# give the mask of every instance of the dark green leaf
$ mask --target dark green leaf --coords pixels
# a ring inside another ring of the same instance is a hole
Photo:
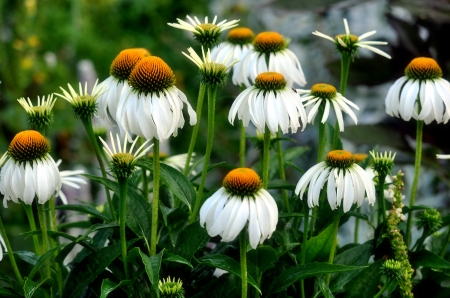
[[[278,258],[282,255],[296,247],[302,244],[300,243],[287,243],[289,244],[279,246],[275,248]]]
[[[170,253],[166,252],[163,256],[163,262],[174,262],[184,264],[192,268],[193,268],[192,264],[190,262],[183,258],[175,254]]]
[[[38,257],[35,253],[27,251],[15,251],[14,254],[24,261],[32,265],[36,265],[39,259],[39,255]]]
[[[159,296],[158,282],[159,280],[159,272],[161,267],[162,257],[164,253],[164,249],[157,254],[153,256],[149,257],[138,248],[136,246],[130,253],[130,258],[140,257],[141,260],[145,267],[145,270],[155,292],[158,298]]]
[[[61,244],[49,250],[39,258],[38,262],[36,264],[33,268],[31,272],[29,273],[28,278],[30,281],[30,283],[32,279],[39,269],[40,267],[46,259],[53,255],[54,252],[63,248],[69,244],[67,243],[63,243],[65,244]]]
[[[252,250],[247,253],[248,257],[248,262],[252,262],[259,270],[260,273],[262,273],[269,269],[274,267],[274,262],[276,262],[278,258],[276,252],[271,246],[264,245],[262,246],[258,246],[256,250]]]
[[[241,268],[239,263],[233,259],[225,255],[214,254],[210,254],[203,257],[197,260],[199,264],[207,265],[224,270],[241,277]],[[248,283],[252,285],[260,294],[261,292],[254,279],[248,274]]]
[[[271,189],[280,189],[295,190],[295,185],[291,184],[288,182],[284,180],[278,179],[273,180],[269,181],[268,188]]]
[[[34,297],[35,292],[40,288],[43,287],[47,287],[51,286],[52,282],[52,280],[49,276],[48,278],[46,278],[39,283],[36,283],[29,279],[30,278],[25,278],[24,283],[24,293],[26,298],[29,298]]]
[[[92,233],[97,231],[101,229],[114,228],[116,228],[120,226],[116,223],[107,223],[105,224],[97,224],[91,225],[87,231],[83,234],[86,236],[90,235]]]
[[[326,284],[324,279],[322,278],[316,278],[316,282],[318,285],[321,291],[325,298],[334,298],[334,296],[331,291],[329,287]]]
[[[334,228],[333,224],[331,224],[317,236],[311,238],[307,241],[305,245],[302,245],[302,249],[306,249],[306,264],[316,260],[321,260],[328,257],[332,246],[335,245],[335,239]]]
[[[351,280],[346,284],[345,289],[347,293],[346,298],[372,297],[378,292],[378,288],[380,276],[380,269],[384,261],[385,260],[381,259],[373,263],[367,268],[363,270]]]
[[[152,205],[142,196],[134,196],[136,197],[127,196],[126,203],[126,221],[127,225],[136,235],[140,237],[147,238],[150,234],[151,227],[151,223]]]
[[[109,279],[104,279],[101,286],[101,294],[100,298],[106,298],[110,293],[116,289],[126,286],[130,286],[131,285],[131,281],[127,280],[123,280],[118,284],[117,284]]]
[[[111,221],[104,214],[100,212],[95,208],[91,206],[87,205],[72,205],[68,204],[70,205],[63,205],[55,206],[55,209],[60,210],[67,210],[76,211],[81,213],[88,214],[101,219],[105,221]]]
[[[58,230],[63,230],[73,228],[89,228],[92,224],[92,222],[88,220],[86,221],[80,221],[63,223],[58,225]]]
[[[308,264],[295,266],[283,271],[272,283],[270,287],[270,292],[274,293],[282,291],[286,289],[291,285],[299,280],[315,276],[318,276],[330,273],[341,272],[353,270],[357,270],[363,268],[358,266],[349,266],[333,264],[323,263],[319,263],[315,262]]]
[[[450,262],[447,261],[443,259],[439,256],[432,252],[427,250],[422,250],[420,251],[411,253],[410,258],[411,265],[415,268],[419,266],[430,268],[441,269],[450,269]]]
[[[403,213],[406,214],[410,212],[411,210],[415,211],[420,210],[430,209],[431,208],[430,206],[422,205],[416,205],[411,207],[409,206],[404,206],[403,209]]]
[[[209,240],[209,236],[206,231],[206,229],[200,226],[198,222],[194,222],[188,226],[179,234],[178,238],[177,243],[173,251],[173,253],[180,256],[185,259],[189,261],[198,249],[204,246],[205,243]]]
[[[0,287],[0,297],[6,297],[19,298],[24,296],[20,296],[13,292],[11,289],[2,287],[1,289]]]
[[[296,165],[291,162],[286,162],[286,165],[288,165],[292,167],[298,171],[299,173],[304,174],[305,172]]]

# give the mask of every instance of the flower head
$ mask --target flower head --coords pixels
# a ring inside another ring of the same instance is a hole
[[[226,30],[234,27],[238,26],[239,20],[235,20],[227,22],[227,20],[224,20],[216,24],[217,16],[215,16],[211,24],[208,21],[208,17],[205,17],[204,23],[200,22],[198,18],[194,16],[194,20],[188,15],[186,16],[190,24],[182,20],[177,18],[178,23],[168,23],[168,25],[172,27],[189,31],[194,33],[194,40],[199,44],[205,47],[210,48],[216,45],[220,42],[221,33]]]
[[[79,93],[77,93],[69,83],[68,85],[69,93],[64,88],[60,87],[63,93],[63,95],[56,93],[54,94],[66,100],[71,104],[74,115],[78,118],[83,119],[88,119],[97,113],[97,100],[103,91],[103,86],[97,86],[98,80],[94,84],[91,94],[88,93],[87,86],[87,82],[85,82],[84,91],[80,82],[79,85]]]
[[[387,276],[389,281],[392,280],[400,281],[403,277],[404,269],[401,263],[401,262],[391,259],[389,259],[384,262],[380,270],[381,270],[381,274]]]
[[[357,36],[350,33],[350,30],[346,19],[344,19],[344,24],[346,33],[338,35],[334,38],[324,34],[317,31],[313,32],[312,34],[329,40],[333,42],[340,53],[345,53],[350,56],[354,56],[357,52],[359,47],[367,49],[375,53],[385,57],[391,60],[391,56],[384,52],[372,46],[373,45],[386,45],[388,42],[374,41],[361,41],[364,39],[376,33],[376,30],[365,33],[360,36]]]
[[[179,278],[176,282],[175,278],[171,279],[169,276],[167,279],[159,280],[158,285],[158,286],[160,293],[160,297],[165,298],[184,298],[184,290],[182,286],[183,284],[181,280]]]
[[[213,61],[221,61],[226,57],[231,54],[231,57],[236,59],[241,60],[249,50],[253,48],[253,41],[255,36],[252,30],[246,27],[238,27],[230,30],[227,36],[225,41],[221,43],[216,47],[212,48],[211,55]],[[233,74],[232,81],[234,85],[239,85],[236,79],[238,71],[239,64],[235,64],[233,67]]]
[[[31,205],[35,196],[38,198],[38,203],[43,204],[49,200],[52,195],[58,195],[61,187],[61,180],[58,169],[53,159],[49,154],[50,150],[50,146],[48,142],[39,132],[32,130],[27,130],[19,133],[14,137],[9,146],[6,154],[4,154],[0,160],[0,165],[2,165],[0,176],[0,191],[4,196],[4,205],[7,209],[7,201],[11,200],[19,204],[18,198],[27,205]]]
[[[438,124],[443,122],[447,123],[450,118],[450,83],[446,80],[442,78],[442,70],[433,58],[429,58],[422,57],[413,59],[405,69],[405,76],[399,78],[389,90],[385,100],[386,112],[391,116],[399,117],[406,121],[410,121],[411,117],[417,120],[421,120],[428,124],[435,120]]]
[[[111,166],[110,168],[117,178],[127,178],[131,176],[135,169],[135,164],[138,159],[145,155],[148,150],[154,145],[146,147],[150,140],[145,141],[133,154],[133,150],[136,144],[139,137],[136,137],[131,146],[129,150],[127,150],[128,139],[128,135],[126,135],[123,142],[123,146],[121,146],[121,141],[119,135],[116,135],[117,141],[117,150],[112,133],[110,131],[111,148],[100,136],[99,140],[103,143],[103,148],[105,152],[111,159]]]
[[[123,136],[126,132],[149,139],[155,138],[162,142],[168,139],[172,134],[176,137],[178,129],[184,126],[184,119],[182,111],[184,102],[187,106],[191,125],[194,125],[197,121],[195,112],[188,102],[186,97],[175,85],[175,77],[171,69],[161,58],[154,56],[142,58],[135,66],[130,75],[127,85],[123,88],[117,110],[116,119]]]
[[[258,243],[262,243],[265,239],[270,238],[276,227],[278,220],[278,209],[276,203],[270,194],[266,190],[262,188],[262,182],[258,174],[251,169],[247,168],[238,168],[231,171],[225,176],[221,188],[209,198],[205,202],[200,210],[200,222],[201,226],[206,226],[209,235],[213,237],[219,235],[222,237],[222,241],[226,242],[233,241],[239,234],[248,222],[248,231],[251,246],[256,249]]]
[[[232,125],[236,116],[243,121],[244,126],[247,127],[250,119],[260,132],[264,133],[266,124],[272,134],[278,133],[278,126],[284,133],[288,133],[289,127],[294,134],[300,126],[304,130],[306,123],[306,113],[300,98],[295,90],[287,87],[287,82],[282,74],[275,72],[267,72],[259,74],[256,78],[254,85],[244,90],[236,99],[233,103],[229,113],[228,120]],[[300,125],[299,118],[302,120]]]
[[[372,155],[373,161],[372,168],[380,175],[384,176],[385,177],[392,172],[392,168],[394,167],[394,161],[396,154],[396,153],[392,154],[392,152],[387,153],[387,152],[382,153],[378,152],[370,151],[371,157]]]
[[[202,58],[200,58],[196,52],[191,48],[188,49],[189,55],[183,52],[182,53],[199,67],[200,73],[200,81],[204,84],[210,86],[218,86],[223,87],[226,83],[229,69],[238,62],[237,58],[233,58],[231,53],[223,57],[219,60],[212,60],[209,48],[206,55],[202,46]]]
[[[327,84],[320,83],[312,86],[311,90],[307,90],[297,89],[297,93],[302,94],[302,100],[307,108],[308,118],[308,123],[313,123],[316,115],[321,107],[325,110],[324,111],[321,123],[325,123],[329,115],[330,107],[332,106],[335,112],[339,125],[340,131],[344,131],[344,123],[342,115],[342,111],[346,113],[351,117],[355,124],[357,124],[357,118],[351,108],[359,110],[358,106],[357,106],[338,92],[334,86]]]
[[[327,196],[331,209],[337,209],[343,201],[343,211],[346,212],[350,210],[352,204],[357,203],[359,208],[363,201],[366,193],[369,203],[373,205],[375,201],[375,188],[374,184],[367,174],[355,161],[351,153],[344,150],[333,150],[327,154],[325,161],[321,162],[314,166],[305,173],[299,181],[294,192],[302,199],[309,184],[307,199],[308,207],[319,206],[319,201],[320,193],[326,182],[327,184]]]
[[[57,99],[53,99],[53,94],[47,96],[47,100],[45,96],[43,96],[42,99],[38,96],[38,104],[34,107],[29,97],[26,101],[23,97],[17,100],[26,111],[28,124],[33,128],[40,129],[50,126],[53,122],[53,112],[52,110]]]
[[[124,85],[128,83],[128,79],[132,70],[138,61],[145,57],[150,56],[150,53],[145,48],[132,48],[121,51],[113,61],[110,67],[110,76],[99,85],[105,92],[100,95],[97,100],[99,108],[98,115],[110,124],[114,126],[117,124],[116,117],[117,106],[120,98],[120,95]]]
[[[439,211],[435,209],[426,209],[418,215],[418,220],[417,225],[419,229],[422,228],[427,229],[431,232],[435,232],[439,230],[441,227],[443,222]]]
[[[286,79],[287,86],[290,87],[295,83],[302,87],[307,83],[299,61],[294,53],[287,48],[289,44],[290,40],[285,38],[277,32],[262,32],[256,36],[253,42],[253,49],[249,49],[238,66],[236,76],[233,77],[233,83],[240,85],[251,86],[259,74],[265,72],[277,72],[282,74]]]

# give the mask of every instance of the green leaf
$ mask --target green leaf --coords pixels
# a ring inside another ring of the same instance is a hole
[[[275,248],[278,258],[287,252],[300,245],[302,244],[300,243],[289,243],[285,245],[281,245]]]
[[[47,278],[46,278],[39,283],[36,283],[31,280],[32,279],[26,278],[24,280],[24,293],[26,298],[30,298],[35,296],[34,295],[37,290],[42,287],[50,287],[52,283],[53,280],[49,277]]]
[[[418,252],[412,252],[410,255],[410,261],[413,268],[417,268],[419,266],[430,268],[441,269],[450,269],[450,262],[447,261],[443,259],[439,256],[432,252],[427,250],[422,250]]]
[[[288,165],[292,167],[298,171],[299,173],[303,174],[306,172],[304,171],[296,165],[291,162],[286,162],[286,165]]]
[[[178,256],[178,255],[166,252],[163,256],[163,262],[174,262],[184,264],[190,267],[191,268],[193,268],[192,264],[188,261],[180,256]]]
[[[95,232],[101,229],[114,228],[116,228],[120,226],[116,223],[107,223],[105,224],[95,224],[90,226],[88,230],[84,233],[84,236],[87,236],[94,232]]]
[[[186,227],[178,236],[177,243],[175,247],[172,252],[173,253],[180,256],[185,259],[189,261],[198,250],[198,249],[203,247],[204,245],[210,238],[205,228],[201,227],[198,222],[194,222]]]
[[[325,298],[334,298],[334,296],[331,291],[329,287],[326,284],[323,278],[316,278],[316,282],[318,285]]]
[[[221,162],[209,165],[207,171],[208,172],[215,168],[221,166],[223,166],[227,163],[224,161]],[[202,172],[200,172],[198,173],[189,180],[192,182],[199,178],[202,174]]]
[[[195,198],[195,191],[191,182],[181,173],[177,170],[165,164],[161,163],[160,168],[161,181],[171,190],[173,194],[191,210],[191,205]],[[144,159],[139,159],[136,163],[136,165],[143,168],[148,170],[153,171],[153,165],[152,161]]]
[[[198,264],[206,265],[225,270],[240,277],[241,277],[241,268],[239,263],[233,259],[225,255],[215,254],[211,254],[203,257],[197,260]],[[248,275],[248,283],[251,284],[261,295],[261,292],[255,281],[252,276]]]
[[[410,212],[411,210],[414,211],[420,210],[431,209],[431,207],[430,206],[422,205],[416,205],[411,207],[409,206],[404,206],[403,209],[403,213],[406,214]]]
[[[278,218],[282,218],[299,217],[304,217],[304,214],[302,213],[279,213]]]
[[[82,261],[73,268],[68,277],[64,290],[64,296],[69,298],[74,297],[80,297],[86,287],[90,283],[114,260],[121,255],[121,244],[119,243],[102,248],[84,258]],[[127,246],[129,246],[136,242],[139,239],[135,239],[127,242]]]
[[[127,196],[126,201],[126,224],[137,236],[141,237],[146,238],[150,235],[151,231],[151,223],[152,205],[142,196],[130,197],[132,196]]]
[[[379,259],[368,267],[363,270],[358,274],[350,281],[346,284],[345,289],[347,295],[344,297],[349,298],[372,297],[378,292],[378,287],[380,276],[380,269],[384,261],[383,259]]]
[[[286,150],[283,153],[285,163],[290,162],[296,159],[302,155],[310,150],[310,148],[306,146],[299,146],[297,147],[293,147]]]
[[[284,180],[278,179],[273,180],[269,181],[268,186],[269,189],[280,189],[295,190],[295,185],[292,184]]]
[[[19,295],[18,295],[11,290],[10,288],[6,288],[2,287],[1,289],[0,287],[0,297],[8,297],[17,298],[24,297]]]
[[[28,278],[30,281],[30,283],[32,279],[39,269],[40,267],[46,259],[53,255],[54,252],[63,248],[69,244],[67,243],[63,243],[47,251],[46,253],[39,257],[39,259],[35,266],[33,268],[31,272],[29,273]]]
[[[129,280],[123,280],[118,284],[117,284],[109,279],[104,279],[101,286],[101,294],[100,298],[106,298],[110,293],[116,289],[126,286],[131,286],[131,281]]]
[[[307,241],[305,245],[302,245],[302,249],[306,249],[306,258],[304,262],[309,263],[316,260],[321,260],[328,257],[332,247],[335,243],[334,227],[332,223],[324,230],[316,236],[311,238]],[[300,257],[300,255],[297,256]]]
[[[35,266],[37,263],[39,259],[39,256],[32,252],[26,251],[15,251],[14,254],[27,263]]]
[[[256,250],[252,250],[247,253],[248,257],[248,262],[252,262],[259,270],[260,273],[262,273],[269,269],[274,267],[273,263],[277,261],[278,257],[276,251],[270,246],[265,245],[263,246],[258,246]]]
[[[162,257],[164,253],[164,249],[157,254],[153,256],[149,257],[144,253],[137,247],[129,253],[130,261],[139,257],[143,264],[144,264],[145,270],[155,292],[158,298],[159,296],[159,290],[158,286],[159,276],[159,272],[161,267]]]
[[[363,268],[358,266],[349,266],[333,264],[323,263],[319,263],[315,262],[309,264],[299,265],[289,268],[285,270],[274,280],[270,286],[270,293],[274,293],[282,291],[286,289],[291,285],[299,280],[315,276],[318,276],[330,273],[341,272],[353,270],[357,270]],[[363,297],[369,297],[367,296],[360,296]]]
[[[119,187],[117,182],[106,178],[86,174],[82,175],[85,176],[90,179],[104,185],[114,192],[115,194],[119,194]],[[141,198],[145,200],[144,196],[142,195],[142,191],[135,186],[131,183],[128,183],[127,188],[127,193],[128,197],[130,197],[134,199]]]
[[[55,209],[60,210],[67,210],[76,211],[81,213],[88,214],[101,219],[108,222],[111,220],[95,208],[89,205],[72,205],[68,204],[70,205],[63,205],[55,206]]]
[[[80,221],[63,223],[58,225],[58,230],[64,230],[72,228],[89,228],[92,224],[92,222],[88,220],[84,221]]]

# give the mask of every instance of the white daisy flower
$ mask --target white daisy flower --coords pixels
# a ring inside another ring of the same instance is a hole
[[[98,112],[99,117],[106,121],[108,123],[113,126],[117,126],[116,117],[117,107],[123,86],[128,84],[128,78],[132,70],[138,61],[145,57],[150,56],[150,54],[145,48],[134,48],[121,51],[117,57],[113,61],[110,68],[110,76],[98,86],[106,91],[100,95],[97,100],[99,109]]]
[[[297,89],[297,91],[301,96],[302,100],[307,108],[308,119],[308,123],[314,123],[314,120],[321,106],[324,106],[324,113],[320,123],[325,123],[329,115],[331,105],[333,108],[337,118],[340,131],[344,131],[344,123],[342,113],[343,112],[347,113],[352,119],[356,126],[357,122],[357,117],[351,108],[359,110],[358,106],[347,99],[341,94],[337,92],[336,88],[334,86],[320,83],[312,86],[311,90],[307,90]]]
[[[376,33],[376,30],[365,33],[360,36],[357,36],[350,33],[349,27],[346,19],[344,19],[344,24],[346,33],[338,35],[334,38],[317,31],[313,32],[312,34],[329,40],[333,42],[336,46],[337,50],[341,53],[346,53],[351,56],[355,55],[359,48],[364,48],[389,59],[391,59],[391,56],[384,52],[372,46],[373,45],[387,45],[387,42],[375,41],[361,41],[364,39]]]
[[[239,20],[235,20],[227,22],[227,20],[224,20],[216,24],[217,16],[215,16],[211,24],[208,21],[208,17],[205,17],[204,23],[200,22],[198,18],[194,16],[193,20],[189,15],[186,16],[189,22],[189,23],[177,18],[178,23],[168,23],[169,26],[180,29],[189,31],[194,33],[194,40],[201,45],[210,48],[215,45],[219,43],[222,32],[231,28],[238,26]]]
[[[124,86],[117,109],[116,118],[118,125],[122,135],[126,132],[149,139],[155,138],[162,142],[166,141],[171,135],[176,136],[179,128],[184,127],[184,119],[182,111],[183,107],[183,103],[186,104],[190,118],[190,125],[194,125],[197,120],[196,114],[187,100],[186,96],[175,86],[175,77],[171,69],[161,58],[154,56],[150,56],[141,59],[136,65],[130,75],[128,82],[130,84]],[[131,135],[129,139],[131,142]]]
[[[267,190],[263,189],[261,180],[257,173],[248,168],[238,168],[229,172],[224,179],[221,188],[209,198],[205,201],[200,210],[200,226],[205,225],[209,235],[212,237],[219,235],[222,237],[222,241],[227,242],[233,241],[239,234],[248,222],[248,227],[249,241],[252,248],[256,249],[258,244],[271,237],[272,233],[275,231],[278,220],[278,209],[275,201]]]
[[[386,112],[391,116],[399,117],[408,122],[412,118],[423,121],[428,124],[435,120],[438,123],[447,123],[450,118],[450,83],[446,80],[442,78],[442,70],[434,59],[423,57],[413,59],[405,69],[405,76],[399,78],[389,90],[385,100]]]
[[[310,208],[319,205],[319,201],[320,193],[326,182],[327,184],[327,196],[331,209],[336,209],[342,205],[344,213],[350,210],[352,204],[357,203],[359,208],[367,195],[368,201],[372,206],[375,202],[375,187],[373,182],[368,175],[360,166],[356,164],[351,153],[343,150],[334,150],[327,154],[325,161],[319,163],[308,170],[299,181],[294,192],[302,199],[307,188],[308,188],[307,201]]]
[[[3,258],[3,247],[4,249],[5,254],[7,252],[7,248],[4,240],[1,234],[0,235],[0,262]]]
[[[84,90],[80,81],[79,86],[79,91],[78,94],[70,84],[68,86],[69,92],[61,87],[59,88],[62,90],[63,94],[54,93],[58,96],[66,100],[71,104],[74,115],[78,118],[83,119],[89,119],[97,113],[97,100],[104,90],[103,91],[103,86],[97,86],[98,80],[96,80],[90,95],[87,89],[87,82],[85,82]]]
[[[206,55],[202,45],[202,59],[192,48],[188,48],[189,55],[183,52],[181,53],[184,55],[198,66],[200,71],[201,82],[209,86],[224,86],[226,83],[228,75],[228,71],[238,62],[237,58],[233,58],[231,51],[228,55],[220,57],[216,60],[212,60],[210,49],[207,50]]]
[[[436,158],[439,159],[450,159],[450,155],[438,154],[436,154]]]
[[[61,179],[62,185],[68,186],[76,189],[80,189],[80,184],[87,184],[87,183],[84,179],[80,177],[75,177],[78,175],[84,174],[83,170],[66,170],[62,171],[59,171]],[[68,203],[67,198],[63,191],[62,192],[62,188],[59,193],[59,196],[63,204],[67,205]],[[58,168],[62,161],[60,158],[56,163],[56,164]]]
[[[217,61],[223,60],[223,58],[228,56],[231,52],[231,56],[236,59],[241,60],[249,50],[253,49],[253,41],[255,36],[252,30],[246,27],[238,27],[240,28],[235,28],[229,31],[225,41],[221,43],[216,47],[212,48],[211,54],[212,60]],[[235,64],[233,67],[233,72],[232,81],[234,85],[239,85],[236,79],[239,65]]]
[[[136,137],[133,141],[129,150],[127,150],[128,139],[129,138],[127,133],[123,139],[123,144],[121,147],[121,140],[118,134],[117,136],[116,134],[117,148],[112,134],[110,131],[110,135],[111,147],[100,137],[99,138],[103,145],[103,148],[105,152],[111,159],[110,167],[111,171],[115,174],[117,178],[128,178],[133,173],[135,169],[135,165],[136,161],[147,153],[153,145],[146,147],[151,139],[147,139],[133,154],[133,150],[139,138],[140,137]]]
[[[4,196],[4,205],[7,209],[7,201],[11,200],[16,203],[19,203],[19,199],[30,206],[36,196],[39,204],[43,204],[49,200],[52,195],[58,196],[61,186],[61,180],[58,169],[53,159],[49,154],[50,149],[50,145],[46,139],[38,132],[33,130],[27,130],[19,133],[12,140],[7,151],[0,160],[1,171],[0,176],[0,191]]]
[[[305,109],[298,94],[293,89],[286,86],[287,84],[282,74],[274,72],[266,72],[258,75],[255,80],[255,85],[246,89],[236,98],[231,107],[228,118],[229,121],[232,125],[237,114],[239,120],[242,120],[245,127],[248,127],[250,120],[255,125],[259,132],[264,133],[266,124],[272,134],[278,133],[278,127],[280,127],[283,133],[288,133],[289,128],[293,134],[302,126],[302,132],[306,125],[306,116]]]
[[[302,87],[307,83],[299,61],[294,53],[287,48],[290,40],[285,38],[277,32],[262,32],[256,36],[253,42],[253,48],[248,51],[246,55],[242,57],[242,61],[238,65],[236,73],[234,83],[240,85],[244,85],[249,88],[252,85],[259,74],[265,72],[277,72],[282,74],[286,79],[289,88],[295,83]]]

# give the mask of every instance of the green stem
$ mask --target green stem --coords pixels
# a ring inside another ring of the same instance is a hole
[[[145,198],[150,202],[149,192],[148,181],[147,171],[146,170],[142,168],[141,171],[143,187],[143,192],[144,198]],[[139,140],[141,147],[143,144],[145,139],[141,138]]]
[[[31,231],[34,232],[37,230],[36,225],[36,223],[31,205],[28,205],[22,202],[21,202],[23,207],[24,207],[29,223]],[[32,236],[36,254],[39,255],[41,255],[41,250],[38,238],[38,235],[34,234]]]
[[[324,113],[324,109],[321,105],[321,107],[319,107],[318,118],[318,130],[319,128],[318,135],[318,149],[317,162],[319,163],[323,161],[325,157],[325,153],[324,155],[325,150],[326,138],[325,131],[325,127],[326,123],[322,123],[321,121]]]
[[[333,223],[333,244],[332,244],[329,256],[329,260],[328,262],[329,264],[333,264],[336,250],[338,241],[337,237],[340,219],[339,214],[339,209],[338,209],[334,211]],[[326,279],[326,285],[328,286],[330,282],[331,274],[327,274]]]
[[[276,146],[277,151],[278,163],[279,165],[280,179],[285,181],[286,179],[286,175],[285,171],[283,154],[282,147],[280,139],[277,143],[277,148]],[[285,203],[285,206],[288,213],[290,213],[290,206],[289,201],[288,194],[286,189],[282,189],[282,197]],[[277,138],[281,138],[281,134],[279,130],[277,133]]]
[[[303,238],[301,254],[301,264],[304,265],[306,261],[306,243],[308,238],[309,220],[308,222],[309,214],[309,210],[308,205],[306,200],[303,201],[304,225]],[[304,287],[304,279],[302,279],[301,282],[301,297],[304,298],[306,297]]]
[[[94,148],[103,178],[107,178],[105,167],[103,163],[102,155],[97,139],[93,130],[91,118],[83,118],[82,121],[83,125],[92,144]],[[117,221],[117,217],[114,211],[114,210],[109,190],[107,186],[105,186],[105,191],[107,200],[110,210],[110,212],[113,217],[114,221]]]
[[[357,244],[359,239],[359,230],[360,220],[357,216],[355,219],[354,240],[354,243]],[[357,208],[357,213],[360,214],[361,212],[360,208]]]
[[[47,231],[46,214],[45,209],[43,204],[41,204],[37,203],[38,214],[42,235],[42,239],[43,253],[45,254],[49,249],[49,245]],[[50,259],[48,257],[45,261],[45,269],[46,277],[51,277],[50,263]]]
[[[268,188],[269,176],[270,156],[270,139],[271,133],[269,129],[266,124],[264,136],[264,141],[263,146],[264,144],[263,151],[263,188],[267,190]]]
[[[129,280],[129,274],[127,258],[126,232],[126,209],[127,193],[128,181],[127,177],[119,177],[118,179],[120,202],[120,209],[119,213],[120,219],[119,218],[120,232],[120,236],[122,255],[126,280]]]
[[[240,167],[245,167],[246,151],[246,129],[242,120],[240,128],[240,140],[239,155]]]
[[[392,279],[391,281],[385,283],[378,293],[372,298],[377,298],[382,296],[382,295],[388,288],[392,283]]]
[[[215,107],[216,95],[217,87],[209,86],[208,87],[208,131],[206,149],[201,179],[193,211],[190,216],[189,222],[192,223],[196,220],[200,208],[203,195],[204,185],[205,185],[209,162],[211,154],[214,135],[214,129]]]
[[[156,255],[156,248],[158,240],[158,234],[157,236],[158,228],[158,222],[159,200],[160,176],[160,147],[159,140],[155,139],[154,138],[153,155],[153,179],[154,183],[153,188],[152,214],[151,235],[151,239],[150,256]]]
[[[17,279],[21,286],[23,286],[23,279],[20,273],[19,269],[15,260],[14,254],[5,230],[1,217],[0,218],[0,233],[3,237],[8,253],[12,268]]]
[[[413,183],[412,183],[410,199],[410,203],[409,207],[412,208],[414,206],[417,193],[417,189],[419,178],[421,161],[422,153],[422,145],[423,125],[423,121],[419,120],[417,121],[416,140],[416,146],[415,163]],[[411,208],[410,210],[407,221],[407,225],[406,234],[405,238],[406,246],[409,247],[411,242],[411,230],[412,226],[413,212]]]
[[[57,232],[58,229],[57,224],[57,220],[55,206],[55,201],[54,196],[51,196],[50,200],[48,202],[50,213],[51,224],[49,228],[49,230],[54,231],[52,232]],[[60,267],[58,263],[55,262],[55,268],[57,275],[57,281],[59,293],[62,293],[63,289],[63,281],[62,272]],[[58,241],[52,238],[50,239],[51,247],[52,249],[58,245]],[[57,251],[55,251],[53,256],[55,259],[59,251],[58,249]]]
[[[246,237],[247,230],[243,229],[240,234],[240,260],[241,268],[242,288],[242,292],[241,296],[242,298],[246,298],[247,297],[248,287],[248,283],[247,278],[248,280],[247,269],[247,260],[246,256],[247,250],[247,241]]]
[[[340,88],[340,92],[343,96],[345,95],[348,77],[351,59],[351,55],[349,55],[343,52],[342,54],[341,52],[341,73]],[[334,132],[332,146],[332,150],[336,150],[338,148],[339,134],[339,125],[337,119],[334,128]]]
[[[189,168],[191,159],[195,145],[201,119],[202,107],[206,89],[206,84],[202,83],[200,83],[196,112],[197,118],[197,122],[194,127],[192,133],[186,161],[183,173],[186,177],[187,176],[189,172]]]
[[[386,205],[384,195],[384,182],[385,184],[386,175],[379,175],[378,190],[378,199],[380,206],[381,204],[383,222],[386,222]]]
[[[446,238],[445,243],[445,244],[442,249],[440,253],[441,258],[444,258],[445,254],[447,250],[448,245],[450,241],[450,227],[449,227]]]

